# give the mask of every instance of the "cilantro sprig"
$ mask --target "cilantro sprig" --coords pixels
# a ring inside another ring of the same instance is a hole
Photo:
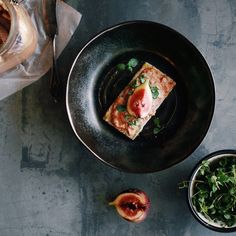
[[[193,205],[195,206],[196,210],[202,214],[208,219],[214,222],[220,222],[223,227],[227,226],[230,227],[236,223],[236,158],[232,157],[226,157],[217,163],[212,164],[208,161],[203,161],[201,165],[197,179],[194,183],[194,192],[192,198]]]

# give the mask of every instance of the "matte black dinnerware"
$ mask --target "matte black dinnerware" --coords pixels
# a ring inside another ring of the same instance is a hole
[[[178,32],[164,25],[147,21],[134,21],[118,24],[103,31],[94,37],[82,48],[74,62],[68,79],[66,99],[68,116],[72,127],[77,137],[98,159],[111,166],[121,170],[136,173],[145,173],[163,170],[187,158],[199,145],[207,133],[213,115],[215,98],[213,79],[209,68],[203,57],[194,45]],[[124,87],[131,79],[138,68],[131,73],[124,73],[119,76],[113,76],[117,64],[126,62],[131,58],[136,58],[141,64],[146,61],[157,67],[173,79],[177,85],[157,111],[156,116],[147,123],[140,135],[133,141],[128,138],[107,124],[103,119],[105,112]],[[153,121],[155,117],[159,117],[162,128],[158,134],[153,133]]]

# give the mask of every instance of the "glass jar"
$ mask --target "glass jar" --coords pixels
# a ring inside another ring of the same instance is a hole
[[[12,3],[15,1],[5,0],[0,0],[0,5],[9,13],[10,19],[10,27],[7,38],[0,48],[0,74],[15,66],[19,64],[25,60],[32,55],[36,48],[37,42],[37,33],[35,28],[27,11],[22,4]]]

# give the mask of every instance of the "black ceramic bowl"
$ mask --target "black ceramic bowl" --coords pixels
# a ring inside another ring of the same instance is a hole
[[[197,184],[197,181],[201,180],[201,176],[199,176],[200,168],[201,170],[202,161],[209,161],[210,165],[209,165],[212,169],[210,170],[214,170],[219,167],[220,167],[219,162],[225,158],[227,158],[234,159],[234,163],[236,163],[236,151],[234,150],[222,150],[210,154],[200,161],[194,169],[192,175],[190,179],[190,183],[188,189],[188,203],[193,214],[200,223],[212,230],[220,232],[236,232],[236,224],[233,224],[235,225],[229,227],[225,225],[218,221],[219,222],[214,222],[205,216],[197,210],[196,206],[194,206],[192,199],[193,195],[197,193],[196,192],[195,184]],[[220,189],[219,192],[222,191],[221,194],[225,193],[223,186],[219,185]],[[203,186],[206,186],[205,182]],[[208,194],[210,194],[210,191],[208,191]],[[215,197],[214,195],[214,199],[216,199]],[[218,193],[217,196],[219,196]]]
[[[119,24],[103,31],[90,40],[79,53],[73,65],[68,79],[66,97],[67,111],[71,125],[77,137],[98,159],[111,166],[125,171],[137,173],[145,173],[159,171],[169,167],[183,160],[191,154],[201,142],[209,127],[213,114],[215,97],[213,79],[207,63],[194,45],[183,36],[171,28],[157,23],[145,21],[134,21]],[[126,62],[131,58],[136,58],[140,63],[137,68],[145,61],[151,63],[172,78],[178,84],[157,111],[156,115],[160,120],[163,130],[156,135],[153,134],[153,118],[146,125],[138,137],[132,141],[109,125],[103,119],[105,112],[125,86],[132,79],[133,74],[125,74],[120,77],[112,76],[117,64]]]

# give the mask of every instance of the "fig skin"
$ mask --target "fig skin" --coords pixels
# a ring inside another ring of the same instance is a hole
[[[118,213],[121,217],[128,221],[136,223],[139,223],[145,220],[148,214],[150,207],[150,201],[146,193],[141,190],[137,189],[128,189],[117,196],[114,201],[110,202],[109,205],[114,206],[115,206]]]
[[[152,94],[151,90],[149,86],[149,80],[147,79],[144,83],[139,86],[134,90],[132,95],[129,96],[127,104],[127,110],[129,113],[131,115],[142,118],[146,117],[148,115],[152,108]]]

